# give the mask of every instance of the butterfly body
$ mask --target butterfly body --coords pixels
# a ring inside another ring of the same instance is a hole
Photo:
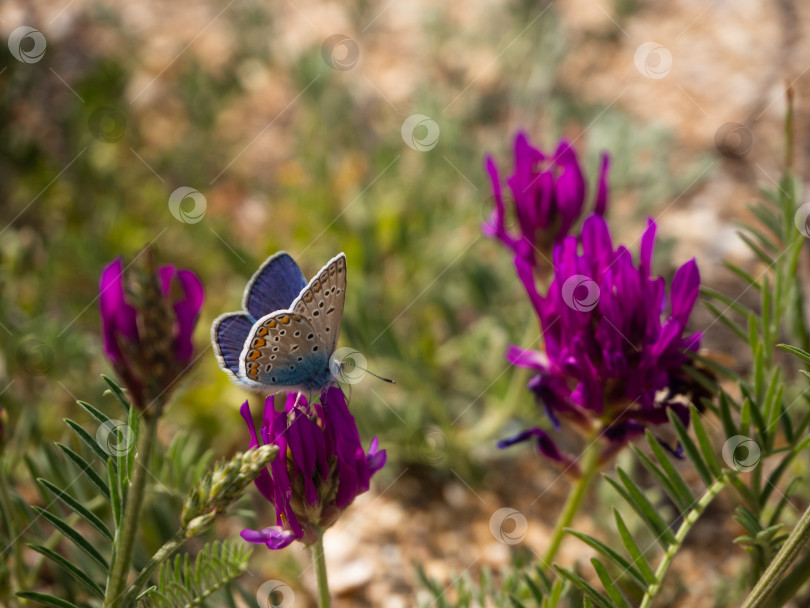
[[[322,391],[335,379],[330,369],[330,360],[335,350],[342,317],[346,286],[346,258],[342,253],[334,258],[308,283],[296,264],[288,254],[281,252],[266,260],[248,284],[243,299],[243,312],[225,314],[215,320],[212,329],[212,341],[221,367],[239,383],[253,390],[265,393],[305,391],[310,393]]]

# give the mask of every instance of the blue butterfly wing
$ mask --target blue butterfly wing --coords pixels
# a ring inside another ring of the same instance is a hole
[[[334,380],[329,366],[331,353],[314,326],[307,318],[291,310],[282,310],[270,314],[258,320],[253,327],[240,357],[239,377],[251,385],[271,393],[284,390],[288,392],[302,391],[315,392],[325,388]]]
[[[305,277],[296,263],[288,253],[279,252],[268,259],[252,277],[246,288],[243,299],[243,307],[255,320],[273,312],[280,310],[288,309],[293,301],[298,297],[301,291],[307,284]]]
[[[212,328],[212,342],[221,367],[230,371],[235,378],[239,379],[240,358],[245,346],[245,343],[253,328],[255,320],[245,313],[230,313],[219,317],[214,322]]]

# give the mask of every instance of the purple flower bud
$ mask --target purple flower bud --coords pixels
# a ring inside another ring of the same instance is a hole
[[[251,436],[250,447],[261,445],[278,445],[280,456],[254,481],[262,495],[273,504],[277,516],[276,526],[257,530],[243,530],[242,537],[248,542],[264,544],[271,549],[281,549],[297,539],[308,545],[316,541],[318,532],[331,526],[356,497],[369,489],[371,476],[384,466],[387,452],[379,450],[377,438],[373,439],[367,452],[363,450],[354,418],[349,411],[344,394],[338,387],[333,386],[321,394],[321,402],[309,404],[302,393],[287,394],[283,412],[275,410],[275,396],[268,397],[265,402],[263,421],[260,431],[256,429],[247,401],[240,409]]]
[[[198,277],[190,270],[177,270],[172,266],[162,266],[155,271],[151,267],[151,259],[146,268],[136,268],[125,273],[120,257],[104,268],[99,279],[99,295],[104,351],[128,390],[133,403],[141,409],[146,408],[149,401],[165,394],[191,363],[194,351],[192,336],[204,298],[203,287]]]
[[[533,266],[539,253],[545,255],[550,253],[551,247],[565,238],[583,215],[586,197],[586,182],[574,148],[563,138],[552,156],[531,145],[525,132],[518,132],[514,144],[514,170],[506,181],[512,196],[518,233],[510,233],[506,224],[507,213],[500,175],[494,160],[489,156],[486,160],[486,169],[490,177],[495,201],[495,208],[489,221],[484,224],[483,231],[487,236],[497,238],[513,251],[517,259],[523,259]],[[607,176],[609,164],[609,157],[603,153],[600,175],[595,198],[594,209],[596,214],[602,216],[606,211],[608,196]]]

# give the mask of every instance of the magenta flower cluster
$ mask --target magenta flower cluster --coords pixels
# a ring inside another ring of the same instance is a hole
[[[274,505],[277,525],[258,530],[246,529],[241,533],[244,539],[253,543],[264,544],[271,549],[281,549],[298,539],[307,545],[316,542],[319,532],[331,526],[356,497],[369,489],[371,476],[384,466],[387,452],[378,449],[377,438],[373,439],[367,452],[363,449],[354,417],[350,414],[343,391],[335,385],[321,393],[320,403],[309,403],[302,393],[288,393],[282,412],[276,410],[274,395],[266,398],[261,428],[257,432],[247,400],[240,410],[251,434],[250,448],[260,445],[275,445],[279,447],[279,455],[254,483],[263,496]]]
[[[540,172],[533,167],[547,156],[529,145],[522,133],[515,143],[515,173],[510,180],[521,235],[508,235],[502,221],[505,211],[498,179],[493,178],[496,206],[492,221],[484,226],[484,233],[498,238],[515,253],[515,269],[531,301],[542,330],[544,351],[525,350],[512,345],[507,354],[508,361],[536,372],[528,387],[556,429],[564,420],[590,438],[598,434],[609,441],[608,453],[640,434],[647,426],[665,423],[670,408],[687,423],[688,410],[679,397],[688,379],[683,368],[700,345],[701,335],[686,333],[687,323],[698,295],[700,275],[694,258],[676,270],[668,293],[665,279],[651,274],[656,225],[651,219],[641,239],[640,253],[637,263],[626,246],[614,247],[604,215],[607,198],[607,157],[603,157],[594,213],[585,219],[579,235],[571,233],[584,208],[585,191],[576,157],[568,144],[561,142],[551,166],[563,168],[556,180],[549,169]],[[534,438],[542,454],[576,469],[573,459],[560,451],[550,434],[536,426],[498,444],[503,447]],[[531,253],[540,243],[553,243],[551,265]],[[538,277],[552,276],[544,295],[538,287]],[[487,162],[490,175],[497,176],[491,159]]]
[[[142,410],[147,401],[168,390],[191,364],[194,351],[192,336],[204,298],[203,286],[196,274],[189,270],[177,269],[171,264],[157,268],[157,276],[147,278],[140,286],[148,294],[149,288],[143,284],[155,280],[157,284],[155,298],[145,297],[136,306],[128,297],[122,260],[118,258],[103,269],[99,282],[99,300],[105,353],[129,391],[131,400]],[[156,339],[153,332],[160,332]]]

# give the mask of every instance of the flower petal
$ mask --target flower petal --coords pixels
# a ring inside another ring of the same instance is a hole
[[[117,258],[103,269],[99,282],[99,300],[105,353],[114,364],[123,359],[123,354],[117,340],[119,335],[128,340],[134,342],[138,341],[137,316],[135,308],[126,302],[124,289],[122,260]]]

